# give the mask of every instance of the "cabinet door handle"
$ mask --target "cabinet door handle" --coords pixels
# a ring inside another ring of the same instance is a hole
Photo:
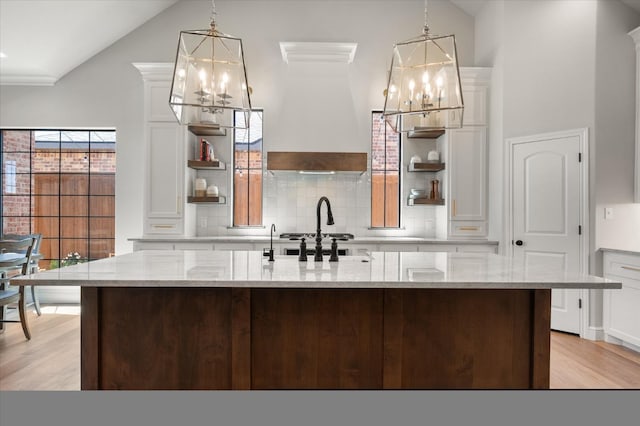
[[[456,199],[452,200],[452,217],[455,217],[457,212]]]
[[[176,206],[177,214],[181,214],[181,196],[177,196],[177,202]]]
[[[640,268],[636,268],[628,266],[621,266],[622,269],[630,270],[633,271],[640,272]]]

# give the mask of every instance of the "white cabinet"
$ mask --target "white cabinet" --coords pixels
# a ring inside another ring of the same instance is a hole
[[[497,254],[498,246],[497,244],[493,245],[485,244],[465,244],[461,245],[456,245],[456,252],[475,252],[492,253]]]
[[[603,255],[603,277],[622,281],[622,290],[604,290],[603,307],[603,324],[606,335],[606,340],[618,343],[628,343],[634,346],[636,350],[640,350],[640,255],[625,254],[605,251]]]
[[[463,125],[464,127],[473,126],[487,126],[487,121],[486,107],[487,103],[487,86],[483,85],[476,85],[472,82],[463,87],[463,96],[464,106]]]
[[[144,230],[145,234],[180,234],[184,233],[183,215],[184,211],[183,204],[184,170],[182,166],[183,142],[183,134],[181,126],[175,123],[158,123],[146,124],[147,165],[146,182],[145,219]]]
[[[192,215],[185,214],[186,199],[185,166],[185,128],[178,123],[168,104],[173,67],[171,64],[157,63],[136,63],[135,65],[142,75],[144,87],[144,125],[145,157],[142,162],[145,168],[145,189],[143,231],[145,235],[185,235],[192,234],[195,228],[191,221],[184,220]]]
[[[633,38],[636,48],[636,108],[635,155],[635,201],[636,203],[640,203],[640,27],[630,32],[629,35]]]
[[[436,211],[437,218],[436,237],[444,239],[486,239],[488,234],[487,203],[488,197],[487,190],[488,172],[487,168],[488,156],[488,95],[491,69],[486,68],[460,68],[464,105],[463,128],[447,130],[443,151],[447,170],[445,174],[442,190],[446,206]]]
[[[403,244],[405,243],[393,244],[386,243],[384,244],[379,244],[377,247],[377,251],[388,252],[417,252],[419,247],[415,244]]]
[[[147,122],[171,122],[178,123],[169,104],[169,96],[172,74],[167,74],[167,80],[145,80],[145,118]],[[160,78],[160,74],[156,77]]]
[[[449,131],[448,149],[449,179],[447,192],[449,220],[448,227],[448,237],[486,237],[487,233],[486,213],[487,207],[487,152],[486,127],[478,126]]]
[[[419,251],[424,252],[480,252],[497,253],[497,245],[493,244],[430,244],[421,244],[419,247]]]

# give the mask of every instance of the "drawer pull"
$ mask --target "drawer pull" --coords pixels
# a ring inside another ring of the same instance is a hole
[[[622,269],[630,270],[633,271],[640,272],[640,268],[636,268],[628,266],[621,266]]]
[[[154,228],[165,229],[169,229],[173,228],[173,225],[167,225],[155,224],[151,226]]]
[[[480,228],[473,226],[462,226],[464,227],[460,227],[459,230],[466,231],[476,231]]]

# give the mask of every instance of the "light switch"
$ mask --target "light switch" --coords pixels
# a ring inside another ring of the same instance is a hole
[[[609,207],[604,209],[605,211],[605,219],[613,219],[614,215],[613,212],[613,208]]]

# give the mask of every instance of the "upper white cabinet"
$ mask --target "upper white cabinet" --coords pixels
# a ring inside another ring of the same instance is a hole
[[[635,191],[634,189],[636,203],[640,203],[640,27],[639,27],[629,33],[629,34],[634,40],[636,47],[636,118],[635,145]]]
[[[449,180],[450,220],[455,221],[486,221],[486,164],[487,160],[486,151],[486,129],[481,127],[452,130],[449,134]]]
[[[486,107],[487,103],[487,86],[471,84],[467,79],[467,87],[463,86],[464,115],[463,116],[463,126],[487,126],[487,121]]]
[[[144,101],[145,111],[144,136],[146,157],[143,162],[145,169],[144,234],[159,234],[184,235],[187,231],[185,223],[185,172],[184,168],[185,158],[184,127],[179,125],[168,104],[169,94],[173,69],[172,64],[134,64],[142,74],[144,85]]]

